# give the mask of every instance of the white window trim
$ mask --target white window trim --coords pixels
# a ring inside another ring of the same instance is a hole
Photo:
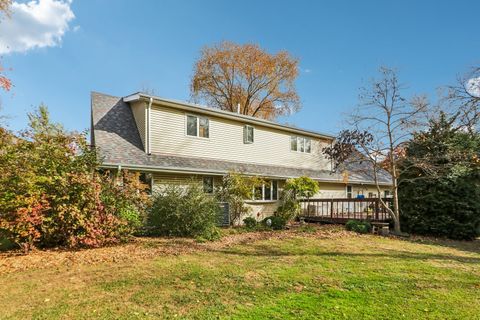
[[[265,200],[265,183],[262,183],[262,199],[255,199],[255,187],[253,187],[252,198],[250,201],[253,202],[260,202],[264,203],[275,202],[279,201],[279,193],[278,180],[270,180],[270,200]],[[274,191],[273,185],[273,181],[276,181],[277,185],[277,191],[276,200],[273,199],[273,194],[274,196],[273,189]]]
[[[256,131],[254,126],[250,125],[244,125],[243,128],[244,132],[243,130],[244,139],[243,143],[246,144],[253,144],[255,141],[255,131]],[[249,136],[245,134],[247,130],[247,128],[252,128],[253,130],[253,134],[252,139],[253,137],[253,141],[250,142],[246,140],[246,137]]]
[[[352,188],[351,189],[351,193],[350,191],[351,197],[352,200],[354,198],[353,195],[354,197],[353,192],[353,186],[349,185],[346,185],[345,190],[345,197],[348,198],[348,187]]]
[[[185,116],[184,130],[184,134],[186,137],[193,138],[209,140],[211,135],[210,128],[210,118],[203,116],[198,116],[200,115],[186,113]],[[194,117],[198,120],[196,120],[197,125],[196,136],[189,135],[188,132],[188,118],[189,116]],[[199,135],[200,129],[200,118],[203,118],[208,120],[208,133],[209,131],[208,137],[202,137]]]
[[[289,141],[289,148],[291,152],[303,154],[312,154],[312,153],[313,146],[312,139],[308,137],[302,136],[291,135]],[[291,140],[292,138],[296,138],[297,140],[297,150],[292,150]],[[308,140],[310,141],[310,152],[306,152],[306,146],[305,141]],[[303,145],[304,151],[300,151],[300,139],[303,139]]]

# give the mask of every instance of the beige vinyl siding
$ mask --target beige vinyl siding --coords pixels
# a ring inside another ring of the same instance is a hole
[[[177,174],[169,173],[153,173],[152,178],[153,176],[153,191],[160,191],[164,188],[170,185],[175,185],[181,187],[186,187],[193,183],[198,183],[201,187],[203,182],[202,175]],[[221,182],[222,177],[218,176],[214,176],[214,188],[216,188]]]
[[[275,129],[255,125],[254,134],[255,138],[253,144],[244,144],[243,131],[245,123],[216,117],[209,117],[210,129],[210,138],[204,138],[186,136],[186,115],[192,113],[185,113],[184,111],[154,104],[151,111],[151,143],[152,153],[158,153],[217,159],[231,161],[270,165],[316,169],[330,169],[330,163],[321,153],[321,149],[331,142],[312,138],[312,150],[311,154],[290,151],[290,133]]]
[[[139,132],[144,149],[145,149],[146,124],[146,112],[145,108],[146,106],[145,102],[141,101],[140,101],[129,104],[131,105],[132,113],[133,113],[137,128]]]
[[[337,183],[319,182],[320,191],[312,198],[327,198],[329,199],[334,198],[346,198],[347,196],[346,184],[342,183]],[[369,192],[372,192],[375,197],[378,193],[378,192],[375,186],[369,185],[370,186],[364,185],[352,184],[352,198],[356,198],[358,194],[362,194],[366,197],[368,197]],[[383,187],[381,189],[381,196],[384,197],[384,191],[390,189]]]

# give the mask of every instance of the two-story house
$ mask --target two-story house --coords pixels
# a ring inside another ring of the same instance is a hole
[[[98,148],[103,168],[118,170],[126,169],[147,173],[153,190],[169,184],[183,185],[195,180],[202,184],[205,192],[213,192],[225,174],[235,171],[247,175],[261,176],[266,183],[254,193],[254,197],[247,202],[252,206],[254,216],[260,219],[273,213],[277,207],[282,186],[285,180],[292,177],[307,176],[319,182],[320,192],[314,197],[323,198],[350,198],[362,193],[367,197],[377,196],[378,192],[370,175],[363,173],[350,173],[347,178],[343,173],[332,173],[332,164],[322,153],[322,149],[333,142],[334,136],[279,124],[261,119],[188,103],[166,99],[142,93],[137,93],[121,98],[93,92],[91,96],[92,120],[92,144]],[[389,184],[388,178],[382,178],[382,196],[387,195]]]

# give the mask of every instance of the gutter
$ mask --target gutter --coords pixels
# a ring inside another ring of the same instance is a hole
[[[120,165],[122,169],[127,170],[134,170],[150,172],[163,172],[167,173],[190,174],[206,174],[210,175],[221,176],[225,175],[229,171],[219,170],[198,169],[192,168],[162,167],[155,166],[141,165],[122,164],[114,163],[104,163],[99,167],[103,168],[112,169],[118,168]],[[298,176],[285,176],[271,175],[257,174],[247,173],[245,175],[269,178],[284,179],[295,178]],[[339,183],[344,184],[344,182],[340,180],[334,179],[323,179],[313,178],[314,181],[322,182]],[[371,181],[357,180],[350,180],[348,184],[359,184],[374,185],[375,183]],[[379,185],[386,186],[390,186],[393,184],[387,183],[379,183]]]

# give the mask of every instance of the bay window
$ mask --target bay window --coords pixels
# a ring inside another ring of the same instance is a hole
[[[274,201],[278,200],[278,181],[274,180],[268,181],[268,180],[258,186],[254,187],[253,194],[253,200],[262,201]]]

